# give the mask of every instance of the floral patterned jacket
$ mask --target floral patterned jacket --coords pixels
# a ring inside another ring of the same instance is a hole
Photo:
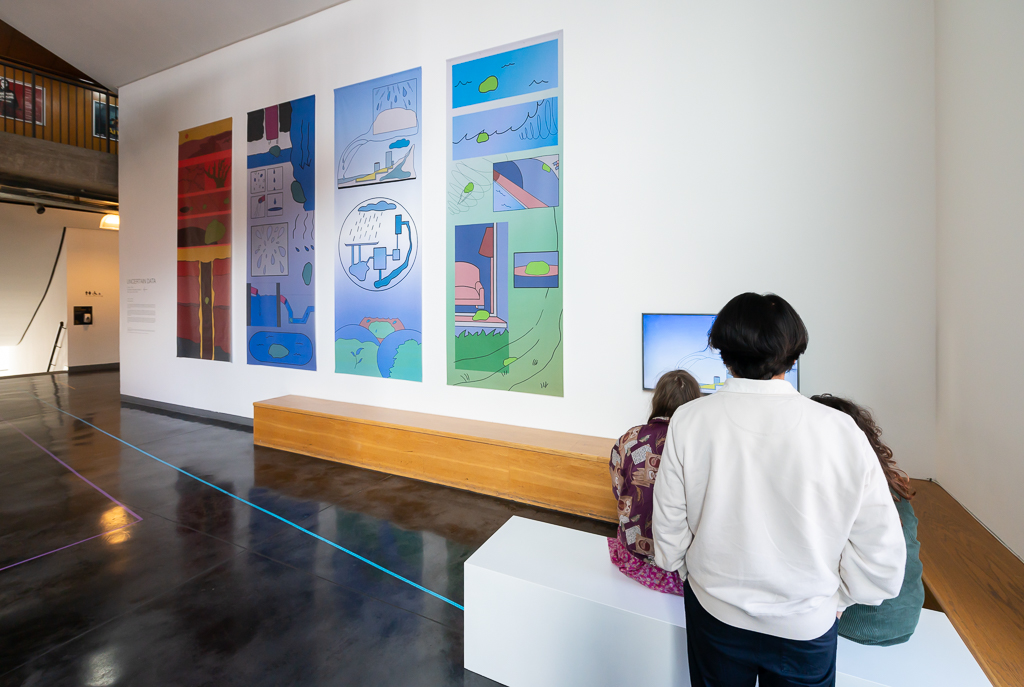
[[[614,495],[617,501],[619,523],[617,538],[636,558],[654,563],[654,545],[652,531],[653,505],[653,489],[669,424],[669,418],[658,417],[645,425],[632,428],[617,441],[611,453],[610,468]]]

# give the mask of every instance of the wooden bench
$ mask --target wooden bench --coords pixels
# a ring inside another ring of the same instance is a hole
[[[612,522],[617,521],[616,505],[612,494],[607,462],[615,440],[593,437],[296,396],[287,396],[254,403],[254,440],[256,444],[440,484]]]
[[[919,521],[918,530],[926,589],[945,613],[995,687],[1024,686],[1024,563],[1005,547],[967,511],[936,483],[919,480],[912,480],[917,493],[912,502]]]

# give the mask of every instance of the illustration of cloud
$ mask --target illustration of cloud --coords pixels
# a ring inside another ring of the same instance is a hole
[[[389,149],[398,149],[406,147],[410,145],[410,141],[407,139],[399,139],[389,145]]]
[[[406,109],[399,107],[395,107],[383,111],[377,116],[373,124],[373,134],[376,135],[404,129],[417,127],[417,116],[414,110]]]
[[[365,205],[359,208],[359,212],[372,212],[377,211],[379,212],[396,209],[396,205],[382,200],[375,203]]]

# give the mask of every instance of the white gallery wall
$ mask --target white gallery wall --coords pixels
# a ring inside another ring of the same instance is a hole
[[[70,327],[70,312],[67,306],[67,257],[70,249],[67,234],[61,246],[61,237],[66,227],[68,233],[79,231],[70,227],[98,227],[102,214],[52,208],[39,215],[32,205],[0,203],[0,294],[4,295],[0,303],[0,376],[41,373],[47,370],[60,322]],[[53,365],[53,370],[65,370],[68,364],[67,331]],[[115,247],[114,268],[117,259]]]
[[[873,407],[900,461],[914,477],[934,475],[936,310],[934,9],[931,0],[685,2],[670,0],[635,3],[559,0],[522,0],[513,10],[500,3],[465,4],[446,0],[352,1],[121,88],[121,289],[129,279],[154,279],[155,333],[129,333],[121,309],[122,394],[249,417],[254,400],[296,394],[610,437],[645,419],[650,395],[641,390],[641,312],[714,312],[741,291],[775,291],[791,301],[808,324],[812,339],[802,367],[802,392],[844,394]],[[445,380],[445,60],[560,29],[564,30],[564,294],[565,398],[446,386]],[[245,365],[246,218],[237,209],[233,219],[232,363],[176,357],[176,132],[229,116],[235,119],[233,207],[245,207],[245,113],[250,110],[310,94],[317,96],[317,372]],[[416,219],[423,235],[423,383],[334,374],[332,256],[341,219],[333,215],[333,88],[419,66],[423,68],[423,214]]]
[[[54,353],[54,346],[60,322],[67,324],[66,271],[66,253],[62,252],[57,262],[52,282],[40,305],[41,290],[36,300],[39,309],[19,345],[0,347],[0,376],[10,376],[42,373],[46,372],[53,354],[52,370],[63,371],[67,369],[67,331],[62,332],[59,350]]]
[[[1024,3],[988,0],[984,2],[937,2],[938,220],[938,429],[937,480],[1020,556],[1024,557],[1024,414],[1024,226]]]

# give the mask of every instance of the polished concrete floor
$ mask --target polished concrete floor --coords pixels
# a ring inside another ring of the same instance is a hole
[[[613,526],[482,496],[279,451],[254,447],[250,430],[121,404],[117,372],[0,379],[0,685],[321,685],[428,686],[497,684],[463,669],[463,613],[459,609],[105,435],[57,409],[65,410],[146,452],[350,550],[461,605],[463,597],[463,561],[513,514],[609,535]]]

